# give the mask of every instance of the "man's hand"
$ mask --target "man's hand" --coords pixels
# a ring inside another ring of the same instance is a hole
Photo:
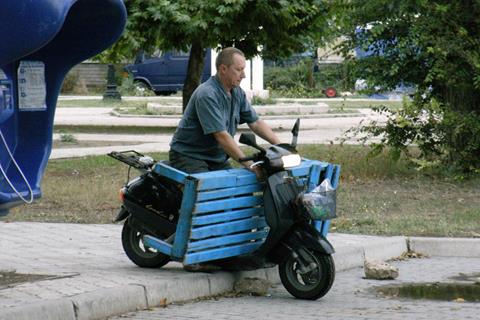
[[[252,165],[255,163],[252,161],[246,161],[241,163],[244,167],[251,171],[255,173],[259,182],[263,182],[265,179],[265,175],[263,171],[260,166],[257,165],[252,167]]]

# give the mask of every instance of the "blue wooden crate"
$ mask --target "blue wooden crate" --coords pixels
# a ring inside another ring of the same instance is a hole
[[[173,245],[147,235],[144,240],[147,245],[155,248],[177,260],[181,261],[185,264],[191,264],[246,254],[254,251],[264,242],[269,230],[264,217],[262,187],[257,181],[255,174],[245,169],[234,169],[217,171],[188,175],[161,162],[154,167],[154,171],[183,184],[183,196],[178,224]],[[327,177],[335,188],[338,184],[340,170],[340,166],[313,160],[304,160],[300,166],[289,170],[290,175],[298,178],[300,182],[310,190],[317,186]],[[316,226],[325,236],[328,231],[329,221],[317,221]]]

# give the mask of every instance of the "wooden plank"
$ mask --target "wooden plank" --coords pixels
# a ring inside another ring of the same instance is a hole
[[[183,257],[185,253],[189,236],[191,225],[191,219],[193,208],[195,204],[196,200],[196,185],[198,181],[189,177],[185,182],[184,190],[178,223],[172,250],[172,256],[179,259]]]
[[[188,248],[188,252],[200,251],[216,247],[232,245],[233,244],[238,244],[244,242],[266,238],[269,230],[260,230],[260,231],[238,234],[227,236],[213,238],[191,242],[189,243]]]
[[[187,174],[168,165],[162,162],[159,162],[154,165],[153,171],[158,174],[164,176],[182,184],[185,183],[185,180],[188,175]]]
[[[290,169],[289,170],[291,175],[295,177],[306,176],[308,175],[310,170],[310,166],[303,162],[301,166]]]
[[[197,187],[200,192],[200,190],[215,189],[233,187],[236,185],[236,174],[228,170],[216,170],[218,171],[213,171],[195,174],[191,175],[199,180]]]
[[[239,186],[247,185],[252,184],[258,184],[258,181],[256,175],[251,171],[247,169],[242,169],[242,172],[237,175],[237,180],[236,185]]]
[[[213,189],[225,188],[242,186],[244,185],[257,183],[257,179],[255,174],[250,171],[246,169],[231,169],[227,170],[223,170],[194,174],[192,176],[199,180],[198,189],[199,191]]]
[[[317,163],[318,164],[313,164],[310,168],[310,173],[308,181],[308,185],[307,190],[310,191],[312,190],[319,184],[320,174],[323,168]]]
[[[263,208],[256,207],[254,208],[250,208],[238,210],[224,212],[220,213],[216,213],[199,216],[192,217],[192,226],[199,226],[229,221],[241,219],[249,217],[258,216],[263,216]]]
[[[255,242],[247,245],[244,244],[236,246],[205,251],[194,253],[186,254],[183,263],[189,265],[187,264],[192,264],[219,259],[236,256],[253,252],[261,246],[263,242]]]
[[[194,208],[193,211],[194,214],[210,212],[241,208],[245,208],[260,205],[263,203],[263,196],[252,195],[254,196],[249,196],[230,198],[221,200],[217,200],[205,202],[197,203]]]
[[[260,229],[266,227],[267,225],[264,217],[253,217],[246,219],[206,226],[192,229],[191,232],[190,239],[201,239],[209,237],[224,235],[228,235],[237,232],[253,229]]]
[[[145,235],[143,238],[143,241],[147,246],[155,249],[166,255],[171,256],[172,252],[172,245],[162,240],[149,235]]]
[[[230,188],[226,188],[218,189],[210,191],[199,192],[197,196],[197,201],[199,202],[203,201],[216,199],[229,197],[239,195],[243,195],[251,193],[258,192],[263,190],[263,186],[257,183],[256,184],[252,184],[244,186]]]
[[[339,181],[341,172],[341,166],[339,165],[334,165],[334,173],[331,183],[332,181],[332,186],[337,189]]]

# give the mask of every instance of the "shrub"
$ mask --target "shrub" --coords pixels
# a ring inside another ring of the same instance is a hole
[[[264,73],[264,79],[266,87],[281,96],[294,98],[307,97],[324,97],[323,90],[327,87],[333,87],[340,91],[344,91],[353,90],[354,85],[354,81],[350,79],[349,69],[348,65],[344,63],[340,64],[329,64],[319,65],[318,68],[314,68],[312,59],[305,59],[294,65],[266,67]]]

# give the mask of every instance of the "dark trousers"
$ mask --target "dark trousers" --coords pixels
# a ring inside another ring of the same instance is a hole
[[[227,161],[220,163],[209,161],[201,160],[189,157],[170,149],[169,154],[169,161],[171,166],[179,170],[190,174],[194,173],[198,173],[219,170],[231,169],[232,168],[229,162]]]

